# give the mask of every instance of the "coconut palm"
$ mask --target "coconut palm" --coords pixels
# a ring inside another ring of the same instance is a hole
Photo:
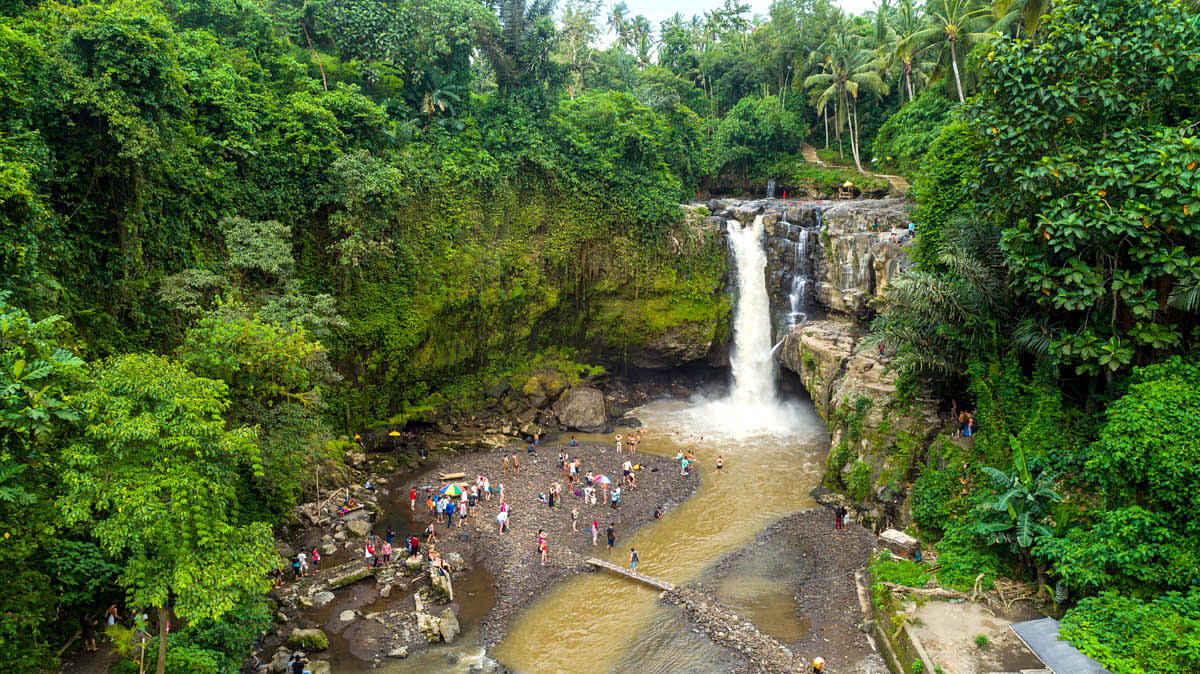
[[[971,0],[931,0],[926,6],[928,27],[918,33],[918,39],[936,45],[940,45],[948,55],[961,104],[966,102],[957,61],[957,51],[960,44],[968,42],[981,36],[976,30],[989,13],[988,7],[975,7]]]
[[[655,44],[653,33],[653,28],[648,19],[642,15],[637,15],[629,25],[628,30],[631,43],[635,50],[639,67],[644,70],[650,63],[652,50]]]
[[[503,90],[516,88],[545,79],[547,69],[550,65],[550,52],[554,45],[555,29],[551,15],[556,0],[500,0],[493,4],[498,14],[500,30],[494,34],[488,33],[481,35],[481,45],[494,70],[498,86]]]
[[[629,11],[627,4],[623,1],[614,3],[610,11],[607,24],[610,32],[617,38],[615,43],[621,50],[625,50],[630,44],[628,15]]]
[[[890,36],[889,65],[899,63],[901,67],[901,77],[904,89],[908,94],[909,101],[914,100],[916,91],[929,80],[928,72],[933,68],[933,63],[924,58],[928,51],[928,45],[920,41],[920,33],[926,27],[925,18],[913,0],[902,0],[888,20],[888,25],[891,31]]]
[[[884,65],[872,51],[863,47],[861,37],[851,33],[848,24],[842,24],[820,50],[824,72],[811,75],[803,81],[806,88],[820,91],[816,102],[819,114],[823,114],[831,101],[835,103],[836,130],[839,136],[844,125],[848,127],[853,158],[858,169],[862,170],[858,139],[859,135],[857,107],[860,94],[886,95],[888,88],[879,74]]]
[[[1037,32],[1042,19],[1051,10],[1052,0],[993,0],[990,5],[989,18],[992,22],[990,32],[999,35],[1008,35],[1019,36],[1023,33],[1028,39],[1036,42]]]

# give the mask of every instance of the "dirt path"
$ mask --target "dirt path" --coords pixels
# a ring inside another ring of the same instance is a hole
[[[859,170],[864,174],[873,176],[887,180],[892,187],[898,192],[900,196],[904,196],[910,186],[908,182],[901,176],[895,175],[874,173],[869,171]],[[802,154],[807,162],[814,163],[822,167],[829,167],[818,156],[814,147],[806,143],[802,147]]]
[[[946,671],[958,674],[981,674],[985,672],[1010,672],[1043,668],[1041,661],[1022,643],[1008,626],[1010,623],[1042,617],[1027,601],[1018,602],[1008,609],[998,607],[993,615],[984,604],[971,602],[953,603],[941,601],[930,601],[917,608],[916,617],[920,622],[910,628],[920,640],[932,660]],[[976,639],[979,634],[988,638],[983,647],[977,644]]]

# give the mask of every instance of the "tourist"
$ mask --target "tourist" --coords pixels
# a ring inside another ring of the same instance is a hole
[[[293,674],[303,674],[307,671],[304,666],[308,663],[303,657],[296,654],[293,654],[289,663],[288,666]]]
[[[458,527],[461,528],[470,514],[468,507],[463,506],[459,510],[459,516]]]
[[[468,497],[468,508],[470,516],[474,516],[479,496],[479,489],[477,486],[473,486]]]
[[[813,674],[822,674],[825,670],[825,661],[822,657],[818,657],[813,660],[812,667]]]
[[[630,561],[630,565],[631,571],[636,571],[638,560],[638,554],[635,548],[631,547]]]
[[[622,451],[622,435],[618,433],[615,435],[616,445],[616,450],[618,454]]]
[[[97,647],[95,641],[95,623],[86,613],[82,613],[79,619],[81,638],[86,652],[97,652]]]
[[[389,525],[385,534],[385,538],[388,543],[393,543],[395,534],[393,527]]]
[[[555,491],[553,483],[548,491],[548,497],[546,500],[547,504],[550,509],[554,509],[555,505],[555,500],[556,496]]]
[[[723,469],[723,458],[719,454],[716,464],[716,468],[717,474],[720,474]]]
[[[585,504],[589,502],[592,506],[596,504],[596,491],[594,487],[589,485],[584,488],[583,492],[584,496],[583,496]]]
[[[283,573],[280,565],[277,563],[275,568],[268,573],[268,576],[273,579],[275,588],[278,588],[282,586],[282,581]]]
[[[577,524],[579,512],[577,507],[573,507],[571,515],[572,515],[572,531],[577,531]]]
[[[375,558],[375,549],[368,540],[364,547],[364,559],[367,564],[368,568],[374,566]]]
[[[630,460],[626,460],[622,465],[622,469],[623,473],[622,482],[624,483],[628,483],[633,470],[632,466],[632,462]]]
[[[375,492],[376,488],[372,485],[369,479],[364,483],[364,488],[366,491]]]
[[[597,520],[593,520],[590,526],[590,531],[592,538],[593,546],[597,546],[598,542],[599,524]]]
[[[616,541],[615,530],[615,523],[610,523],[606,531],[607,543],[608,549],[609,551],[613,550]]]
[[[390,563],[390,558],[393,551],[392,545],[389,541],[385,541],[383,545],[381,550],[383,563],[386,565]]]
[[[427,497],[427,502],[426,502],[428,509],[427,516],[435,514],[435,509],[436,505],[434,500],[431,495]]]
[[[589,471],[585,475],[585,484],[589,487],[593,485],[594,481],[594,476],[593,472]]]
[[[629,486],[631,490],[636,489],[636,473],[631,473],[629,476]],[[635,466],[635,470],[637,469]]]
[[[498,534],[503,534],[505,528],[507,523],[508,518],[508,514],[507,510],[501,510],[497,515],[496,519],[498,523]]]
[[[453,516],[456,508],[453,502],[447,499],[445,510],[447,528],[448,530],[453,526],[454,522]]]
[[[664,512],[662,505],[657,505],[654,514],[654,519],[659,519],[663,516]]]
[[[541,565],[545,565],[548,558],[548,546],[544,534],[539,533],[539,547],[541,558]]]
[[[570,439],[569,446],[572,447],[576,447],[578,446],[578,442],[576,441],[575,436],[572,435]]]
[[[536,432],[533,437],[533,446],[536,451],[540,446],[540,432]]]
[[[293,581],[298,580],[301,576],[301,572],[299,558],[293,560],[291,564],[293,572],[292,577]]]
[[[437,538],[436,536],[434,523],[431,519],[424,533],[426,538],[426,545],[431,545],[437,542]]]
[[[556,482],[552,484],[552,489],[555,499],[555,504],[550,507],[557,509],[561,508],[562,494],[562,487],[560,483]]]
[[[416,491],[415,487],[410,487],[410,511],[415,511]]]
[[[835,530],[841,530],[845,528],[845,518],[848,512],[844,505],[839,504],[835,510]]]
[[[311,557],[314,576],[319,567],[320,559],[320,555],[318,550],[315,546],[311,553]]]
[[[520,469],[518,457],[518,453],[514,452],[512,455],[512,463],[515,475],[520,475]]]
[[[510,461],[509,456],[506,452],[503,461],[503,473],[506,477],[508,474]]]
[[[613,488],[611,494],[611,508],[614,510],[619,509],[620,497],[621,493],[621,489],[619,486]]]
[[[688,476],[688,470],[689,462],[687,458],[682,456],[679,458],[681,465],[681,476]]]
[[[483,478],[483,492],[485,500],[490,502],[491,498],[492,491],[489,478],[485,476]]]
[[[532,455],[536,455],[536,449],[535,445],[531,439],[527,446],[527,454]]]
[[[558,468],[562,471],[565,479],[566,473],[567,460],[568,456],[564,448],[559,450],[558,457]]]
[[[119,617],[116,603],[112,603],[105,613],[105,620],[107,625],[111,626],[115,625]]]

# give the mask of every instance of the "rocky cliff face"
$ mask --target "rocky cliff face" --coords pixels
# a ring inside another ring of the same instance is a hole
[[[705,222],[720,228],[728,218],[748,222],[761,213],[766,233],[767,284],[771,302],[773,329],[776,339],[781,339],[791,328],[812,315],[827,312],[861,316],[867,313],[868,305],[907,264],[907,251],[912,242],[907,236],[908,215],[902,199],[797,202],[774,200],[737,201],[713,199],[705,205],[711,213]]]
[[[901,199],[836,201],[823,209],[819,251],[817,261],[815,297],[818,303],[830,311],[844,314],[865,315],[870,299],[880,295],[888,283],[907,264],[907,250],[913,242],[907,236],[908,214]]]
[[[831,432],[831,448],[827,461],[826,486],[847,494],[855,506],[876,522],[904,525],[908,517],[902,503],[907,492],[909,472],[941,427],[935,400],[918,397],[905,401],[897,395],[895,371],[889,367],[889,358],[874,351],[858,349],[864,334],[856,324],[842,318],[809,321],[795,327],[784,339],[777,353],[779,364],[799,375]]]

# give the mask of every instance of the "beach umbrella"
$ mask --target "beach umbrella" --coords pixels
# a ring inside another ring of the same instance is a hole
[[[457,484],[450,484],[443,487],[439,492],[448,496],[460,496],[463,492],[462,488]]]
[[[593,480],[598,484],[611,484],[611,479],[604,475],[600,475]]]

